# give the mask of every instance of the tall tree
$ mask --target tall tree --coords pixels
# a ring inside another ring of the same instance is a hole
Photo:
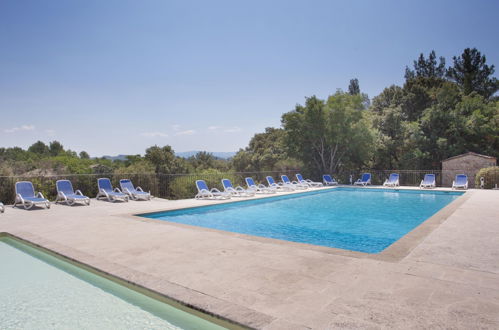
[[[156,145],[146,149],[145,155],[145,159],[152,163],[155,167],[156,173],[174,173],[175,163],[176,158],[173,149],[168,145],[161,147]]]
[[[495,71],[494,65],[490,66],[486,64],[486,57],[479,52],[476,48],[466,48],[459,57],[453,56],[453,66],[448,68],[447,73],[447,77],[459,85],[462,89],[465,95],[476,92],[487,99],[491,98],[499,89],[499,80],[492,76]]]
[[[285,141],[290,152],[302,161],[311,174],[318,176],[324,173],[333,173],[343,166],[352,168],[365,166],[370,159],[374,135],[367,113],[363,111],[362,97],[358,95],[352,95],[340,91],[329,97],[326,102],[313,96],[306,99],[305,105],[297,105],[294,111],[283,114],[282,121],[286,137]]]
[[[49,143],[49,152],[51,156],[56,156],[64,152],[64,148],[62,144],[60,142],[56,141],[53,141]]]
[[[434,50],[432,50],[426,59],[423,53],[421,53],[417,61],[415,60],[413,64],[414,69],[412,70],[406,67],[405,77],[407,81],[418,77],[435,78],[444,78],[446,73],[445,62],[445,58],[440,56],[438,64],[436,54]]]
[[[49,148],[45,143],[41,141],[37,141],[28,148],[28,151],[36,154],[43,155],[47,155],[49,152]]]
[[[79,157],[82,159],[89,159],[90,157],[90,156],[86,151],[82,151],[79,153]]]
[[[348,89],[350,95],[356,95],[360,94],[360,89],[359,82],[357,78],[353,78],[355,79],[351,79],[349,84]]]
[[[270,171],[277,170],[279,163],[287,159],[284,143],[284,137],[285,133],[282,129],[269,127],[266,128],[264,133],[258,133],[253,136],[249,143],[248,147],[239,151],[233,158],[232,161],[234,168],[238,171]]]

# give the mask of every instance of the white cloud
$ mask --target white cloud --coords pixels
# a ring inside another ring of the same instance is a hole
[[[208,130],[217,130],[221,128],[220,126],[210,126],[209,125]]]
[[[191,135],[195,134],[195,130],[191,130],[193,129],[189,130],[186,130],[177,132],[175,135]]]
[[[233,133],[240,132],[242,129],[240,127],[234,127],[226,129],[223,131],[229,133]]]
[[[35,129],[35,126],[33,125],[23,125],[19,127],[14,127],[9,129],[5,129],[4,132],[7,133],[14,133],[20,131],[30,131]]]
[[[177,124],[175,124],[171,126],[174,131],[179,131],[181,126]]]
[[[56,131],[52,129],[49,129],[45,130],[45,132],[47,135],[52,137],[56,135]]]
[[[168,134],[161,132],[146,132],[139,134],[142,136],[152,138],[159,137],[164,138],[168,137]]]

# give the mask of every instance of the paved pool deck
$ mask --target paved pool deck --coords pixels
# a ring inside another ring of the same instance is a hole
[[[142,286],[196,308],[253,328],[264,329],[378,329],[383,328],[406,329],[499,329],[499,191],[485,190],[470,190],[412,232],[388,253],[378,256],[254,237],[135,217],[134,214],[213,204],[218,202],[189,200],[170,201],[156,198],[149,202],[112,203],[93,200],[90,206],[52,205],[51,210],[37,209],[29,211],[7,207],[5,213],[0,215],[0,232],[8,233],[125,280]]]

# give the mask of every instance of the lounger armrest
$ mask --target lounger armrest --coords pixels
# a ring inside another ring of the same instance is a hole
[[[38,192],[36,196],[40,198],[45,199],[45,198],[41,192]]]
[[[83,196],[82,192],[80,190],[76,190],[75,193],[76,195],[80,195]]]
[[[139,186],[134,188],[136,189],[135,190],[137,191],[144,192],[142,188]]]
[[[216,188],[212,188],[209,192],[211,193],[215,192],[216,193],[221,193],[221,191]]]
[[[119,188],[115,187],[117,188],[114,188],[113,192],[115,192],[122,193],[122,192]]]

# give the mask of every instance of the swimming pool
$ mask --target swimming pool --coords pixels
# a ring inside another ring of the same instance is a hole
[[[379,253],[464,193],[456,192],[352,188],[340,187],[331,189],[252,200],[140,215],[144,217],[245,234],[369,253]]]
[[[204,319],[164,303],[105,278],[92,273],[9,237],[0,237],[0,329],[224,329],[219,326]]]

